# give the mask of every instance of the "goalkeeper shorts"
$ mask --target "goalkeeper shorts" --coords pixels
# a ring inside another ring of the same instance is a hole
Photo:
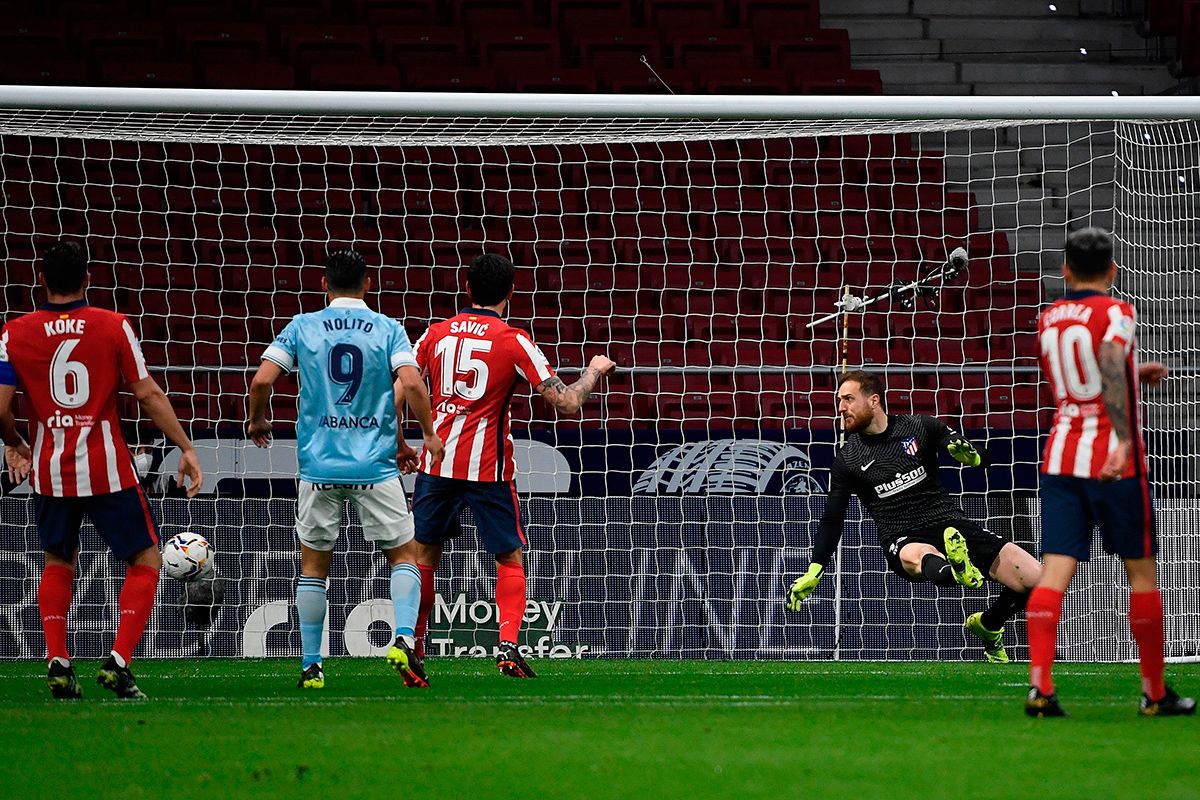
[[[1004,538],[985,529],[971,520],[962,518],[950,520],[890,539],[881,541],[888,566],[894,573],[911,582],[922,582],[925,578],[908,575],[900,559],[900,552],[905,545],[912,543],[929,544],[944,553],[944,533],[947,527],[954,527],[963,535],[972,563],[986,575],[1007,542]]]

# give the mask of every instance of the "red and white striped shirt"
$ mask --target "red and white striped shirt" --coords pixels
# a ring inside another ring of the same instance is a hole
[[[1144,474],[1144,449],[1138,415],[1137,372],[1135,337],[1135,311],[1131,305],[1100,292],[1070,292],[1044,310],[1038,319],[1038,332],[1041,349],[1041,364],[1057,402],[1054,424],[1045,447],[1041,470],[1044,474],[1096,478],[1117,441],[1103,398],[1099,356],[1101,343],[1112,342],[1122,347],[1126,355],[1126,381],[1128,396],[1129,428],[1133,438],[1133,448],[1123,477],[1133,477],[1140,465]]]
[[[135,486],[139,479],[121,431],[117,407],[118,392],[122,387],[149,376],[140,346],[128,320],[121,314],[89,306],[83,301],[61,305],[48,305],[7,323],[0,334],[0,363],[1,380],[21,386],[31,405],[30,425],[33,438],[31,486],[38,495],[60,497],[82,497],[116,492]]]
[[[445,444],[444,461],[433,467],[428,451],[422,454],[421,470],[430,475],[476,481],[512,481],[515,471],[510,423],[510,400],[521,378],[535,386],[554,376],[547,359],[525,331],[509,326],[494,311],[468,308],[448,320],[432,325],[416,343],[416,359],[423,373],[430,378],[435,430]]]

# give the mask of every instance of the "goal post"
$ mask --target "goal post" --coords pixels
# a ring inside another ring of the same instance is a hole
[[[1142,356],[1167,361],[1173,376],[1143,403],[1160,534],[1169,657],[1196,658],[1200,649],[1200,553],[1196,535],[1195,453],[1200,102],[1195,98],[704,97],[349,93],[0,87],[0,179],[6,320],[35,307],[34,267],[41,248],[60,235],[87,241],[93,265],[89,301],[127,314],[142,338],[149,366],[194,435],[209,481],[199,499],[180,500],[169,479],[178,456],[144,423],[130,430],[153,457],[147,481],[165,535],[191,529],[214,542],[225,599],[207,618],[177,582],[164,581],[141,655],[295,655],[300,644],[291,602],[299,564],[293,529],[296,464],[295,384],[283,383],[272,404],[278,433],[271,450],[256,450],[242,435],[246,383],[263,349],[293,314],[321,308],[320,269],[327,251],[354,245],[372,266],[371,305],[403,321],[412,336],[465,303],[462,266],[484,250],[508,254],[519,267],[510,321],[525,326],[568,380],[594,352],[607,352],[620,367],[578,419],[560,419],[523,389],[514,396],[514,445],[528,536],[529,603],[523,637],[536,656],[907,659],[978,657],[961,624],[988,596],[906,583],[887,572],[872,522],[853,504],[834,572],[800,613],[784,612],[786,585],[807,563],[837,444],[833,392],[843,365],[882,373],[893,413],[932,413],[963,429],[991,455],[986,471],[944,466],[942,475],[973,519],[1030,549],[1039,537],[1036,467],[1048,414],[1032,327],[1040,305],[1061,291],[1061,244],[1068,229],[1091,223],[1113,228],[1122,269],[1116,291],[1139,307]],[[428,650],[433,656],[486,655],[495,643],[494,565],[479,551],[467,516],[467,534],[446,548]],[[378,654],[390,642],[387,571],[351,522],[333,560],[327,649],[334,655]],[[26,487],[5,486],[0,502],[0,658],[40,658],[43,648],[35,598],[40,556]],[[1084,566],[1064,610],[1063,655],[1078,660],[1132,659],[1119,567],[1102,557]],[[70,636],[78,656],[101,656],[113,631],[121,568],[86,528]]]

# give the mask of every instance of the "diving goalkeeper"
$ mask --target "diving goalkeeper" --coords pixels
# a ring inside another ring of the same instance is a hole
[[[860,370],[844,374],[836,398],[847,435],[845,444],[834,460],[827,506],[818,526],[810,566],[792,585],[786,607],[795,612],[816,588],[840,540],[851,493],[856,494],[875,521],[890,570],[908,581],[981,588],[984,574],[1003,585],[1000,594],[985,611],[969,615],[964,627],[982,642],[987,660],[1003,664],[1009,660],[1003,644],[1003,624],[1024,607],[1029,593],[1041,577],[1041,564],[1023,549],[967,519],[937,477],[939,451],[945,450],[956,460],[968,466],[983,466],[983,456],[965,439],[938,420],[925,415],[888,415],[883,408],[883,388],[878,377]]]

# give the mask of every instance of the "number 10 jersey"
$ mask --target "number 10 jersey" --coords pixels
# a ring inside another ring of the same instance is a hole
[[[1091,291],[1068,291],[1065,296],[1045,309],[1038,319],[1041,365],[1057,403],[1054,423],[1046,444],[1041,470],[1045,474],[1097,479],[1104,463],[1117,442],[1103,397],[1099,357],[1101,344],[1108,342],[1119,346],[1124,354],[1129,429],[1134,440],[1124,477],[1132,477],[1144,468],[1144,447],[1141,437],[1137,403],[1137,369],[1135,339],[1135,312],[1131,305],[1103,293]]]
[[[296,315],[265,351],[262,359],[272,361],[286,372],[298,371],[300,385],[297,427],[299,478],[310,483],[371,484],[388,481],[400,475],[396,461],[398,425],[395,409],[394,374],[402,365],[417,366],[405,329],[397,321],[369,309],[363,300],[338,297],[321,311]]]
[[[421,470],[430,475],[474,481],[511,481],[515,474],[509,405],[521,378],[535,387],[555,376],[547,359],[525,331],[510,326],[489,309],[470,308],[447,320],[433,325],[416,342],[417,363],[430,380],[435,429],[445,444],[444,462],[433,466],[427,452],[422,455]]]

